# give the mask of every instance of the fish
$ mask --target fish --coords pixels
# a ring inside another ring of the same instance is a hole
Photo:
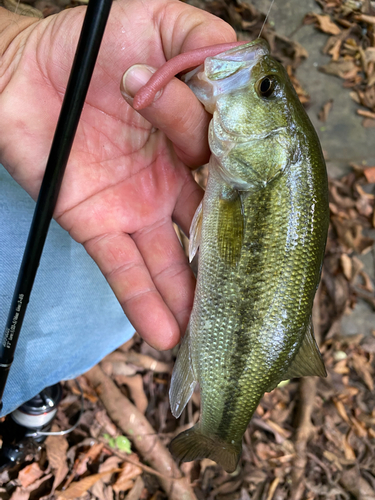
[[[199,249],[198,273],[194,302],[187,330],[181,343],[172,375],[169,395],[172,414],[178,419],[199,383],[201,398],[200,421],[170,441],[170,451],[179,462],[209,458],[220,464],[228,472],[235,471],[241,456],[243,435],[264,393],[273,390],[281,381],[304,376],[327,376],[323,361],[314,337],[312,321],[312,306],[320,278],[329,222],[327,172],[318,137],[282,65],[271,56],[267,42],[260,38],[205,59],[204,64],[186,74],[183,79],[212,116],[209,128],[209,143],[212,154],[208,166],[209,174],[205,193],[192,221],[190,232],[189,256],[191,261]]]

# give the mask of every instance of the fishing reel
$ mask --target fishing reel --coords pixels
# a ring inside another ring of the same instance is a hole
[[[0,427],[0,434],[2,435],[3,443],[0,452],[0,471],[6,468],[11,467],[22,460],[29,453],[33,453],[39,449],[41,444],[50,433],[52,422],[57,413],[57,409],[62,397],[62,388],[60,382],[45,389],[8,415],[3,423]]]

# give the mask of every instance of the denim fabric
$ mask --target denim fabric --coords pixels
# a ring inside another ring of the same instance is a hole
[[[132,337],[134,330],[124,314],[112,291],[94,262],[88,255],[82,246],[75,242],[56,222],[52,221],[25,317],[3,399],[4,406],[0,416],[7,414],[48,386],[61,380],[73,378],[89,369],[107,354]],[[0,336],[3,333],[35,205],[33,201],[0,165]]]

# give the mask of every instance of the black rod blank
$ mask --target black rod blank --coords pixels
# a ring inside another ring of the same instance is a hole
[[[50,224],[57,200],[65,170],[92,75],[112,3],[112,0],[90,0],[87,9],[66,91],[57,125],[32,221],[11,305],[5,329],[0,347],[0,411],[2,407],[2,398],[27,306]]]

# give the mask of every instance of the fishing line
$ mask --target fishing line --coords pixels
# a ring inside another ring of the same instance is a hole
[[[267,14],[264,21],[259,34],[257,38],[260,38],[262,32],[267,21],[270,14],[270,12],[274,3],[275,0],[272,0]]]
[[[60,431],[48,431],[36,430],[35,432],[26,434],[25,437],[33,437],[35,438],[41,436],[62,436],[70,433],[77,428],[80,422],[82,416],[84,412],[84,396],[82,388],[77,379],[74,379],[78,389],[80,393],[80,409],[79,414],[75,423],[75,424],[68,429]]]

